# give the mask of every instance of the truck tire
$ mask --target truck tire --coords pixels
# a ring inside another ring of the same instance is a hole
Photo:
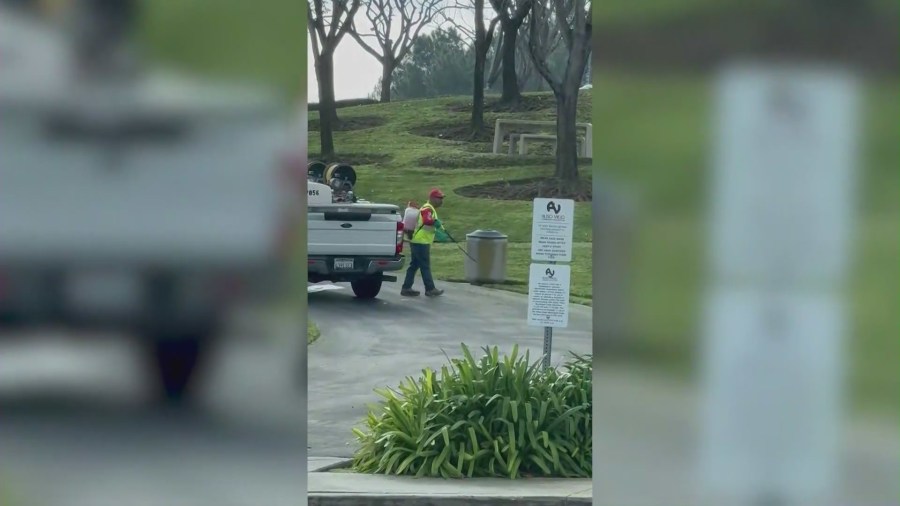
[[[210,340],[206,333],[189,332],[167,333],[154,336],[150,339],[148,356],[152,374],[155,378],[161,399],[165,404],[178,404],[188,399],[198,376],[207,357]]]
[[[383,278],[380,276],[373,276],[371,277],[362,278],[351,282],[351,286],[354,293],[359,299],[374,299],[379,293],[383,283]]]

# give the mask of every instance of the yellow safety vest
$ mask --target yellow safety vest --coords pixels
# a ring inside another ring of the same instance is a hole
[[[417,226],[413,236],[410,242],[412,243],[429,245],[433,243],[435,239],[436,233],[435,227],[432,225],[428,226],[424,225],[421,211],[427,208],[431,210],[432,216],[434,220],[438,220],[437,211],[429,202],[421,207],[417,223]]]

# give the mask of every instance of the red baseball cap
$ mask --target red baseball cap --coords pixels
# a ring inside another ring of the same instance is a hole
[[[444,193],[440,190],[436,188],[434,188],[430,191],[429,198],[444,198]]]

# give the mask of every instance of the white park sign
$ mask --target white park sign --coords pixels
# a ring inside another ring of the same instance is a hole
[[[536,198],[534,202],[532,228],[532,249],[531,256],[533,261],[570,262],[572,257],[572,245],[574,225],[574,201],[570,199],[558,199]]]
[[[572,245],[574,226],[574,199],[559,199],[537,198],[533,202],[532,241],[531,257],[533,262],[530,267],[529,279],[528,320],[529,325],[544,327],[543,366],[549,369],[552,344],[553,328],[564,328],[568,326],[568,314],[570,283],[570,267],[566,265],[557,265],[556,262],[570,262],[572,258]]]
[[[563,328],[568,325],[570,280],[570,267],[566,265],[532,264],[530,268],[528,310],[528,324],[532,326],[544,327]]]

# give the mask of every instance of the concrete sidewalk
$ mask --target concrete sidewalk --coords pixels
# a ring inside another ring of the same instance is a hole
[[[474,504],[494,505],[545,506],[591,505],[592,488],[590,479],[522,479],[513,481],[508,479],[488,478],[460,480],[428,479],[325,471],[308,473],[308,506],[404,506],[408,505],[459,506]]]

